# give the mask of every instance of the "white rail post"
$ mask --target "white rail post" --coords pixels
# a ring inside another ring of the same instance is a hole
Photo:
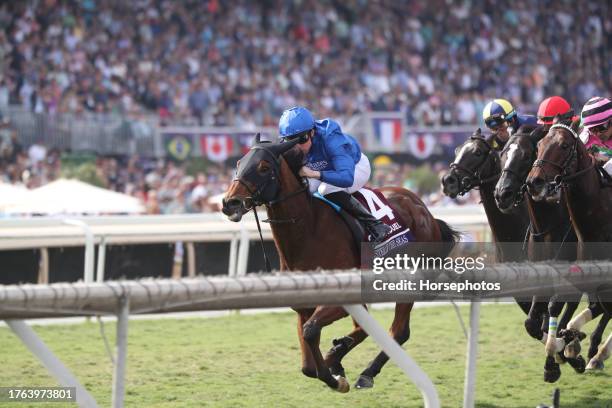
[[[113,382],[112,395],[112,404],[113,408],[121,408],[124,406],[125,386],[125,374],[127,351],[128,322],[129,316],[129,300],[124,294],[119,300],[116,341],[116,353]]]
[[[228,276],[232,277],[236,276],[236,266],[238,246],[238,234],[233,234],[230,243],[229,255]]]
[[[40,260],[39,265],[38,284],[49,284],[49,255],[48,248],[44,247],[40,249]]]
[[[373,339],[376,343],[419,389],[424,399],[425,408],[440,408],[440,403],[438,395],[434,385],[426,374],[416,363],[384,329],[367,311],[362,305],[343,305],[344,308]]]
[[[195,247],[193,242],[187,242],[185,246],[186,246],[187,258],[187,271],[188,277],[192,278],[196,276],[196,262]]]
[[[247,272],[250,242],[250,238],[249,233],[245,226],[241,224],[240,238],[240,242],[238,252],[236,271],[236,277],[245,276]]]
[[[84,270],[84,281],[88,283],[94,281],[94,265],[95,247],[94,236],[91,228],[88,224],[81,220],[69,219],[62,220],[64,224],[78,227],[82,229],[85,235],[86,241],[85,247]]]
[[[103,235],[98,246],[98,255],[97,264],[96,281],[100,283],[104,282],[105,276],[105,265],[106,243],[106,239]]]
[[[464,395],[464,408],[474,408],[475,404],[475,397],[476,375],[477,368],[478,346],[479,323],[480,317],[480,301],[475,300],[471,302],[470,309],[470,326],[466,359]]]
[[[91,394],[83,387],[75,376],[70,371],[53,353],[31,328],[23,320],[5,320],[6,323],[30,351],[46,368],[58,381],[61,386],[76,388],[76,399],[79,406],[84,407],[97,407],[97,403]]]

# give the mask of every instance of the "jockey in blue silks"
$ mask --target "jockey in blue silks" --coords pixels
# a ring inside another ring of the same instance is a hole
[[[389,232],[391,228],[376,218],[354,198],[351,194],[363,187],[369,179],[371,172],[369,160],[361,151],[359,144],[353,137],[343,133],[338,123],[330,119],[315,120],[310,111],[303,107],[294,107],[284,111],[279,121],[279,130],[281,141],[300,140],[298,145],[306,157],[306,163],[298,173],[302,176],[308,178],[310,193],[318,191],[322,196],[337,204],[362,223],[374,242],[381,242]]]

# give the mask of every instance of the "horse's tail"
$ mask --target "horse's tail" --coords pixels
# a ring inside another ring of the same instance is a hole
[[[462,233],[459,231],[452,228],[449,224],[444,221],[439,219],[435,219],[439,227],[441,235],[442,242],[449,244],[445,246],[446,256],[451,252],[457,242],[461,239]]]

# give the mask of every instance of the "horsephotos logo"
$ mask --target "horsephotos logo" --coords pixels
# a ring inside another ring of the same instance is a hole
[[[604,268],[599,262],[593,265],[573,260],[564,260],[558,256],[559,248],[546,243],[541,244],[461,242],[456,244],[410,242],[381,256],[377,245],[365,243],[362,247],[362,265],[361,283],[364,302],[396,300],[405,296],[406,301],[427,300],[443,300],[493,299],[504,300],[515,299],[531,301],[534,296],[549,297],[553,295],[564,301],[573,301],[583,293],[596,293],[599,298],[612,299],[611,268]],[[589,252],[604,258],[610,254],[610,245],[590,245],[582,247]],[[565,242],[563,250],[577,251],[575,246]],[[539,262],[528,262],[528,257],[543,259]]]
[[[425,296],[430,298],[448,295],[452,298],[460,297],[465,292],[488,292],[501,290],[501,283],[484,279],[475,280],[474,273],[482,273],[485,269],[488,261],[495,252],[487,243],[482,247],[475,247],[471,245],[465,245],[461,248],[452,247],[448,245],[436,243],[422,243],[412,242],[407,245],[397,248],[382,257],[378,246],[371,247],[367,244],[363,249],[363,273],[362,278],[364,294],[379,294],[383,292],[390,292],[396,296],[398,292],[412,295]]]
[[[414,275],[417,271],[432,272],[432,278],[422,278],[415,280],[402,279],[389,281],[381,279],[373,279],[372,286],[374,291],[407,291],[436,292],[449,291],[460,293],[467,291],[501,291],[501,282],[487,282],[483,280],[476,282],[467,279],[453,282],[439,282],[433,277],[441,271],[462,275],[468,271],[483,271],[485,267],[485,256],[473,257],[469,256],[463,257],[454,257],[426,256],[422,254],[416,257],[405,254],[395,254],[394,256],[380,257],[373,257],[372,272],[376,275],[380,275],[387,271],[400,271]]]

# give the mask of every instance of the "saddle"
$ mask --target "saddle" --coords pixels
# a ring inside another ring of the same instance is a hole
[[[375,255],[381,257],[385,255],[390,251],[405,245],[415,240],[410,228],[406,225],[402,219],[389,204],[386,198],[379,190],[365,187],[352,194],[375,217],[391,227],[391,231],[383,242],[377,244],[374,249]],[[357,220],[346,211],[342,211],[340,207],[317,192],[313,196],[331,206],[342,218],[349,228],[353,236],[354,241],[358,249],[361,250],[361,244],[368,241],[368,235],[360,222]]]

